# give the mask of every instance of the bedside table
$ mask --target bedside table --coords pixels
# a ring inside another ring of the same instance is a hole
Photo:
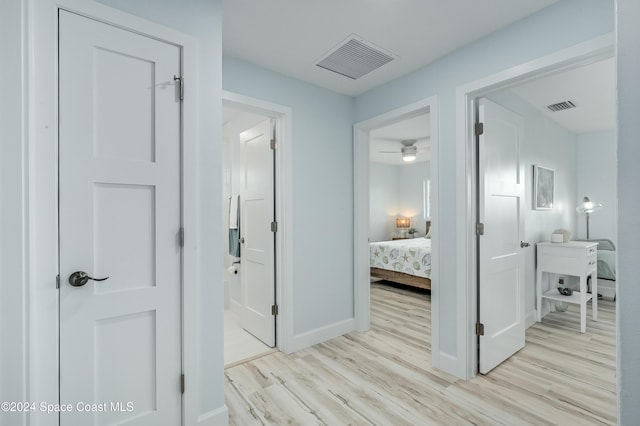
[[[542,310],[542,299],[552,300],[576,304],[580,304],[580,329],[583,334],[586,330],[586,315],[587,303],[590,299],[592,303],[592,319],[597,322],[597,242],[585,242],[571,241],[566,243],[559,243],[543,242],[537,243],[536,293],[537,297],[537,321],[541,322]],[[580,280],[580,291],[574,291],[571,296],[563,296],[558,292],[556,283],[551,283],[548,291],[542,293],[542,281],[544,273],[578,276]],[[590,274],[592,283],[591,288],[592,293],[587,293],[587,278]]]

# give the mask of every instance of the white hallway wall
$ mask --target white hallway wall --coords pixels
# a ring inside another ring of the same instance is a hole
[[[640,157],[640,145],[637,138],[640,133],[640,107],[637,102],[640,97],[640,86],[637,79],[640,74],[640,27],[638,23],[640,16],[640,3],[636,0],[617,0],[617,49],[618,135],[617,155],[618,167],[618,266],[617,313],[618,331],[617,360],[618,394],[619,406],[618,425],[635,425],[640,417],[640,325],[638,318],[638,306],[640,306],[640,285],[638,285],[638,260],[640,256],[640,247],[637,242],[640,231],[640,192],[637,187],[640,182],[640,169],[637,162]]]
[[[223,88],[229,91],[286,106],[292,108],[293,128],[293,194],[293,250],[294,348],[299,337],[346,322],[353,318],[353,208],[352,143],[353,99],[267,70],[226,55],[223,59]]]
[[[26,211],[27,191],[25,186],[27,133],[25,125],[26,115],[26,102],[23,96],[26,83],[23,79],[24,62],[23,47],[24,22],[23,10],[27,1],[5,1],[0,8],[0,55],[2,62],[0,69],[0,81],[14,83],[5,85],[0,102],[0,343],[0,401],[26,401],[28,397],[28,371],[27,367],[28,349],[26,328],[28,324],[27,320],[28,282],[26,273],[27,261],[25,254],[28,244],[23,215]],[[26,416],[20,413],[1,413],[0,425],[19,424]]]

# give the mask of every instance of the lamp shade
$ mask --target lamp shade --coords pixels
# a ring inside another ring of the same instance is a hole
[[[396,227],[399,228],[409,228],[410,226],[410,219],[408,218],[396,218]]]
[[[579,213],[586,214],[590,214],[602,208],[604,206],[600,203],[593,202],[589,199],[590,198],[586,196],[583,198],[583,202],[576,207],[576,211]]]

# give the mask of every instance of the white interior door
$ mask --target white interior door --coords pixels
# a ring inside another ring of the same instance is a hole
[[[241,249],[241,286],[243,305],[241,315],[241,321],[243,328],[271,347],[275,346],[275,318],[272,314],[272,307],[275,303],[274,252],[275,235],[271,230],[271,223],[274,219],[274,152],[271,148],[272,130],[271,120],[265,120],[252,128],[243,132],[240,136],[241,174],[240,180],[241,186],[240,194],[241,206],[241,238],[243,242]]]
[[[525,304],[524,283],[524,259],[520,245],[523,233],[523,221],[522,212],[524,193],[524,176],[520,156],[520,147],[523,135],[523,119],[510,111],[486,99],[479,99],[479,121],[484,124],[484,132],[479,138],[478,154],[479,158],[479,221],[484,224],[484,235],[480,237],[479,256],[480,275],[479,279],[480,321],[484,326],[484,334],[479,337],[480,350],[479,371],[485,374],[523,347],[525,342],[524,308]]]
[[[181,53],[178,47],[61,10],[59,45],[59,222],[60,244],[60,398],[62,404],[72,404],[73,411],[61,413],[61,425],[111,424],[175,426],[181,424],[181,313],[181,250],[178,237],[180,223],[180,98],[173,77],[181,72]],[[104,281],[89,281],[78,287],[70,285],[70,277],[77,270],[96,278],[110,277]]]

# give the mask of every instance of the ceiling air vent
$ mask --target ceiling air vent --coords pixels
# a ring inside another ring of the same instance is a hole
[[[547,106],[547,108],[553,112],[556,112],[571,109],[576,107],[576,105],[571,101],[565,101],[553,104]]]
[[[367,74],[397,58],[393,53],[386,51],[359,37],[353,34],[318,60],[316,64],[317,66],[350,78],[355,80]]]

